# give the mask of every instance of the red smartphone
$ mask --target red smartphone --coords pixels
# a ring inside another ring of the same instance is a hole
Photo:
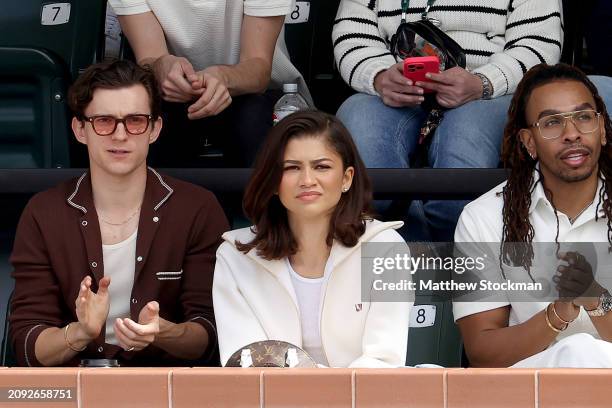
[[[425,82],[432,82],[424,76],[427,73],[439,73],[440,62],[438,56],[427,56],[425,57],[409,57],[404,60],[403,71],[404,76],[409,79],[414,83],[418,81]],[[434,92],[425,88],[424,88],[424,92]]]

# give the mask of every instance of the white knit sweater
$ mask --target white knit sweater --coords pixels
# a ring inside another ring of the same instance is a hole
[[[428,15],[441,21],[443,30],[463,47],[466,54],[467,68],[470,72],[484,74],[491,82],[494,89],[493,97],[513,93],[525,72],[534,65],[545,62],[551,64],[557,63],[560,58],[563,39],[562,20],[560,0],[437,0],[431,8]],[[377,95],[373,84],[375,75],[397,62],[389,51],[391,38],[395,33],[401,21],[401,0],[342,0],[338,12],[332,33],[336,63],[344,80],[357,91]],[[420,19],[428,0],[410,0],[407,21],[414,21]]]
[[[153,12],[162,27],[170,53],[187,58],[197,71],[218,64],[234,65],[239,62],[242,21],[245,15],[260,17],[281,16],[291,12],[295,0],[108,0],[117,15],[128,15]],[[301,94],[310,100],[310,94],[302,75],[291,62],[285,43],[283,30],[279,36],[274,54],[270,88],[280,89],[284,83],[298,83]]]

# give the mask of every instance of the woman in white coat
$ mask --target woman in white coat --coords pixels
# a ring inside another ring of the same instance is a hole
[[[401,366],[405,365],[409,316],[411,302],[369,302],[369,294],[362,298],[361,277],[361,243],[366,242],[404,242],[395,229],[401,226],[401,222],[379,222],[370,217],[371,188],[365,167],[347,130],[335,117],[318,111],[301,111],[288,116],[272,129],[260,153],[243,202],[245,213],[253,223],[253,227],[230,231],[223,235],[224,243],[218,248],[213,288],[213,297],[218,333],[221,360],[224,365],[235,351],[255,341],[268,340],[283,340],[303,348],[321,365],[336,367],[370,367]]]

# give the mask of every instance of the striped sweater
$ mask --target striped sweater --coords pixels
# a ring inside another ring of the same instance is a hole
[[[470,72],[484,74],[491,82],[494,88],[493,97],[513,93],[525,72],[534,65],[545,62],[553,65],[560,60],[563,36],[560,0],[437,0],[429,11],[429,16],[442,22],[442,29],[463,47],[466,54],[467,68]],[[391,38],[395,33],[401,21],[401,0],[341,0],[332,33],[336,63],[343,78],[356,91],[377,95],[373,85],[375,76],[396,62],[389,51]],[[428,0],[410,0],[407,21],[414,21],[420,19]]]

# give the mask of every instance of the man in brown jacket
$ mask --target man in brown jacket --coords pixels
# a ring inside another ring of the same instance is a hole
[[[91,66],[76,82],[68,95],[74,115],[72,126],[76,139],[88,147],[90,170],[77,179],[69,181],[33,197],[24,210],[17,231],[11,261],[14,267],[15,289],[11,305],[10,334],[18,363],[27,366],[77,365],[82,358],[115,358],[123,365],[201,365],[215,363],[217,344],[211,292],[215,254],[222,233],[228,229],[226,217],[213,194],[199,187],[161,175],[145,165],[149,146],[158,138],[162,124],[159,92],[152,72],[129,62],[121,61]]]

